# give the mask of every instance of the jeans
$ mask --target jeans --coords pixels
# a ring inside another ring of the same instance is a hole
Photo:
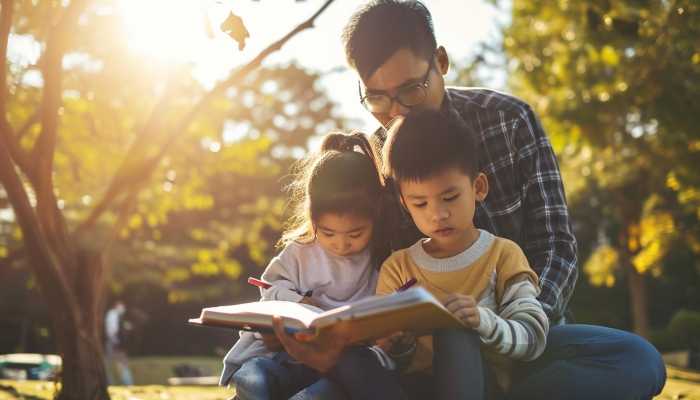
[[[632,333],[599,326],[572,324],[551,327],[547,339],[547,346],[541,357],[531,362],[518,363],[515,370],[514,383],[509,392],[508,400],[537,399],[597,399],[601,400],[650,399],[661,392],[666,380],[665,366],[658,351],[646,340]]]
[[[414,399],[457,400],[471,400],[498,399],[502,398],[502,394],[498,388],[496,382],[482,356],[481,349],[482,344],[476,331],[464,329],[445,329],[436,331],[433,335],[433,375],[426,372],[416,372],[402,376],[401,381],[405,392],[410,393],[409,398]]]
[[[272,358],[262,357],[254,357],[244,363],[232,376],[232,381],[236,388],[236,397],[241,400],[251,400],[286,399],[320,379],[320,373],[294,360],[286,352],[280,352]]]
[[[516,363],[512,385],[506,398],[510,400],[538,399],[603,400],[650,399],[661,392],[666,380],[665,366],[657,350],[646,340],[632,333],[606,327],[577,324],[551,326],[545,351],[536,361]],[[435,395],[429,375],[417,373],[400,377],[405,393],[411,393],[411,398],[433,399]],[[347,376],[337,375],[332,380],[353,396],[353,386],[347,384]],[[494,386],[489,383],[487,369],[485,383],[488,398],[500,397],[500,393],[488,392]]]
[[[130,386],[134,384],[134,382],[132,374],[128,364],[128,358],[124,349],[117,343],[108,340],[105,345],[105,366],[107,374],[108,384],[115,385],[116,383],[110,371],[112,364],[114,368],[119,375],[120,381],[122,385]]]

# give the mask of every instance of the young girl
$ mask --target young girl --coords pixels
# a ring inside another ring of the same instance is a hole
[[[369,142],[362,133],[345,134],[331,133],[325,138],[320,152],[304,161],[291,186],[292,200],[295,204],[294,213],[280,242],[285,248],[269,263],[261,278],[273,285],[268,289],[261,289],[262,300],[284,300],[309,304],[324,309],[335,308],[375,293],[379,266],[389,251],[378,223],[384,190]],[[220,381],[220,385],[235,384],[238,399],[286,399],[320,379],[320,373],[295,361],[286,352],[269,352],[259,335],[241,331],[240,339],[224,358],[224,368]],[[365,353],[372,352],[376,357],[361,356],[363,370],[370,371],[387,367],[391,362],[380,350],[364,348]],[[326,381],[322,380],[303,392],[309,397],[313,391],[325,392],[325,397],[336,398],[341,394]]]

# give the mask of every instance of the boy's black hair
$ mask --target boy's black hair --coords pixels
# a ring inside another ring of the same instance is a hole
[[[355,69],[363,80],[369,77],[390,57],[401,48],[409,48],[414,54],[427,60],[432,57],[437,47],[431,14],[421,2],[414,0],[401,1],[397,0],[373,0],[363,6],[352,15],[343,30],[342,36],[347,60],[350,66]]]
[[[443,113],[431,110],[420,110],[396,119],[389,127],[386,141],[382,150],[383,175],[391,179],[396,183],[403,181],[421,181],[452,167],[457,167],[473,180],[478,175],[479,171],[478,155],[476,151],[476,135],[456,113]]]

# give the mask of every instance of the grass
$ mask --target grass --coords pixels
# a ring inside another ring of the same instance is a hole
[[[233,394],[233,390],[215,387],[174,387],[162,385],[143,385],[130,387],[112,386],[109,390],[112,400],[224,400],[230,398]],[[700,373],[668,367],[668,380],[663,392],[654,399],[658,400],[700,400]],[[53,383],[30,381],[0,381],[0,400],[51,400],[56,387]],[[154,364],[144,363],[145,366]]]
[[[222,359],[215,357],[185,357],[179,356],[175,357],[156,356],[152,357],[133,357],[129,359],[129,363],[136,385],[163,385],[167,384],[167,379],[174,376],[174,369],[177,365],[186,364],[200,369],[206,376],[218,376],[221,371],[222,365]],[[112,373],[113,378],[119,375]]]

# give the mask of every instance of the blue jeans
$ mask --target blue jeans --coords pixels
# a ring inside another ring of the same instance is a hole
[[[262,357],[255,357],[248,360],[233,374],[232,381],[236,388],[236,397],[241,400],[251,400],[286,399],[320,379],[320,373],[294,360],[286,352],[280,352],[272,358]]]
[[[661,392],[666,380],[666,370],[659,353],[649,342],[632,333],[600,326],[571,324],[551,327],[547,339],[547,346],[542,356],[535,361],[516,363],[514,382],[507,396],[508,400],[539,399],[604,400],[649,399]],[[410,393],[412,398],[434,398],[433,385],[425,385],[429,380],[428,375],[412,374],[401,378],[406,393]],[[335,376],[332,380],[352,394],[353,387],[341,376]],[[489,393],[488,374],[485,381],[488,398],[498,397],[498,393]]]
[[[443,329],[433,333],[433,373],[419,372],[408,374],[401,377],[401,383],[406,393],[410,393],[410,399],[463,400],[501,399],[502,395],[498,389],[496,382],[482,356],[482,344],[478,334],[474,330],[462,329]]]
[[[508,400],[539,399],[614,399],[618,400],[633,399],[649,399],[661,392],[666,380],[665,366],[657,350],[648,342],[635,334],[605,327],[579,324],[552,326],[547,338],[547,347],[541,357],[534,361],[519,363],[515,369],[514,383],[509,392]]]

